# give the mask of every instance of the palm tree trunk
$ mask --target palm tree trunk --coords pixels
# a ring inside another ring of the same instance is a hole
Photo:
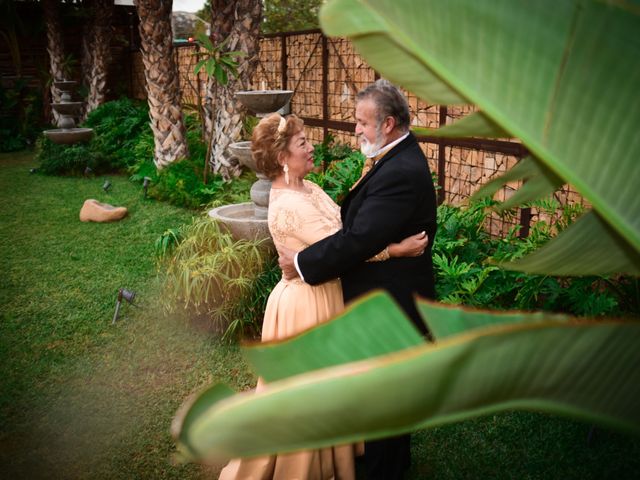
[[[43,0],[42,4],[44,16],[47,39],[47,51],[49,56],[50,64],[51,83],[50,87],[51,101],[54,103],[60,102],[60,94],[52,82],[55,80],[64,80],[64,49],[62,33],[57,0]],[[58,115],[52,108],[51,112],[53,117],[54,123],[58,123]]]
[[[173,51],[171,23],[172,0],[136,0],[136,7],[140,22],[139,26],[148,100],[150,112],[151,126],[154,135],[155,151],[154,162],[159,169],[188,156],[186,133],[181,110],[178,71]]]
[[[211,10],[212,26],[210,36],[211,41],[215,45],[219,44],[231,34],[235,9],[235,1],[221,0],[212,0],[211,5]],[[216,80],[210,75],[207,80],[207,85],[203,108],[205,120],[205,138],[210,142],[213,132],[214,124],[216,93]]]
[[[83,41],[83,62],[87,61],[84,72],[86,85],[88,89],[88,93],[85,110],[85,116],[105,102],[107,90],[107,81],[108,67],[111,56],[110,44],[112,35],[113,0],[95,0],[93,3],[92,20],[88,29],[88,42]],[[84,54],[85,46],[88,51]]]
[[[228,37],[227,50],[232,51],[242,50],[246,55],[240,62],[237,78],[230,77],[227,86],[217,85],[217,89],[210,86],[208,93],[213,99],[215,110],[211,136],[209,164],[213,172],[221,174],[226,180],[238,176],[241,170],[237,162],[228,152],[228,145],[237,140],[241,131],[243,118],[246,113],[235,99],[235,92],[248,89],[257,66],[259,47],[259,29],[262,16],[262,2],[258,0],[212,0],[212,16],[215,42],[220,42]]]
[[[89,18],[83,23],[82,32],[81,65],[81,75],[82,77],[81,84],[88,90],[90,82],[90,78],[93,60],[92,49],[93,42],[94,18],[94,0],[83,0],[83,6],[89,13]],[[86,104],[85,107],[85,113],[82,117],[86,117]]]

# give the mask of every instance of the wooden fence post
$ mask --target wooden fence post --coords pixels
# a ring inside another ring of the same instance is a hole
[[[446,153],[446,147],[444,142],[439,142],[438,147],[438,186],[440,187],[437,194],[438,204],[442,204],[445,200],[446,196],[445,188],[446,174],[446,161],[445,157]],[[446,126],[447,110],[447,105],[439,105],[439,128]]]
[[[286,41],[287,43],[287,37],[282,33],[280,34],[281,48],[281,89],[286,90],[288,89],[288,55]]]
[[[322,36],[322,100],[323,122],[323,136],[325,140],[328,135],[328,122],[329,118],[328,99],[328,77],[329,59],[328,42],[327,38],[323,33]]]

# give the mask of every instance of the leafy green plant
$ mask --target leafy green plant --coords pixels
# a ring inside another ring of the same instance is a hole
[[[489,215],[487,208],[496,202],[482,201],[465,208],[442,204],[438,209],[439,230],[435,240],[433,251],[438,299],[445,303],[503,310],[512,309],[553,311],[593,317],[607,315],[640,315],[635,299],[639,293],[627,288],[634,283],[631,278],[623,276],[612,277],[592,276],[580,278],[569,278],[531,274],[501,269],[495,263],[520,258],[544,244],[556,233],[568,227],[583,210],[580,206],[568,205],[554,224],[543,221],[536,222],[531,228],[530,235],[524,239],[517,236],[518,228],[514,227],[504,238],[493,237],[487,231],[486,226]],[[558,201],[548,198],[529,205],[549,215],[558,211]]]
[[[200,59],[194,67],[194,72],[196,75],[203,69],[209,78],[215,80],[216,85],[226,86],[230,75],[238,77],[238,65],[237,58],[245,55],[245,53],[240,51],[226,51],[225,49],[230,37],[226,38],[219,45],[214,45],[207,35],[200,33],[197,36],[199,46],[204,49],[196,51],[193,55]],[[203,176],[205,183],[207,182],[207,176],[209,168],[208,162],[211,157],[212,139],[214,132],[212,127],[211,132],[206,132],[205,126],[206,122],[204,109],[199,106],[199,110],[201,125],[201,137],[206,147],[205,159],[207,159],[204,165]],[[214,105],[209,113],[210,117],[208,121],[215,125],[216,110]]]
[[[342,160],[352,155],[353,151],[350,145],[342,143],[336,141],[334,135],[328,134],[321,143],[315,145],[313,154],[314,158],[314,163],[316,167],[321,167],[322,171],[325,171],[333,161]]]
[[[33,144],[43,127],[39,113],[42,108],[42,94],[37,90],[29,87],[26,80],[19,77],[9,88],[0,84],[0,152],[9,152],[21,150]]]
[[[56,145],[43,136],[39,139],[36,145],[36,159],[40,162],[43,173],[55,175],[78,175],[83,174],[86,167],[90,167],[96,174],[120,171],[134,164],[139,158],[140,151],[137,147],[141,137],[145,138],[151,134],[148,122],[148,111],[145,105],[138,103],[126,98],[105,103],[90,113],[83,126],[94,129],[94,137],[87,143],[68,145]]]
[[[192,311],[205,321],[209,330],[221,335],[227,340],[235,339],[242,334],[256,335],[259,330],[268,294],[277,281],[276,274],[278,270],[273,253],[263,241],[234,240],[230,234],[208,217],[200,217],[181,229],[179,233],[171,236],[182,238],[169,256],[165,256],[161,265],[166,269],[164,302],[167,309],[171,310],[179,306]]]
[[[336,203],[341,203],[351,187],[358,179],[364,163],[364,155],[360,152],[352,149],[349,145],[336,143],[333,138],[330,134],[323,142],[314,147],[314,163],[321,170],[312,172],[306,177],[320,186]]]
[[[222,205],[249,201],[249,194],[251,185],[255,179],[255,175],[248,172],[230,182],[225,182],[219,174],[210,179],[208,184],[204,184],[201,174],[204,161],[199,160],[186,159],[182,161],[172,164],[158,172],[151,161],[144,162],[135,166],[132,170],[131,180],[141,184],[146,176],[151,179],[151,184],[148,189],[148,197],[160,200],[176,205],[194,209],[201,208],[205,205],[212,208]]]
[[[149,123],[148,107],[146,103],[132,100],[128,98],[122,98],[118,100],[107,102],[90,113],[84,125],[94,129],[94,138],[92,142],[92,148],[113,159],[111,163],[116,169],[122,169],[133,165],[138,161],[140,152],[135,150],[141,136],[149,136],[153,139]]]
[[[42,135],[36,142],[36,153],[35,160],[39,163],[41,172],[50,175],[82,175],[87,167],[90,167],[95,174],[99,174],[116,170],[115,167],[111,162],[112,158],[93,148],[92,143],[83,143],[72,145],[59,145],[52,142]]]
[[[273,33],[305,30],[318,28],[318,12],[322,2],[321,0],[267,0],[263,2],[263,14],[264,20],[261,24],[261,29],[262,33]]]
[[[199,174],[202,163],[191,159],[185,159],[180,162],[175,162],[158,172],[150,161],[138,166],[135,170],[135,174],[130,177],[132,181],[142,182],[145,176],[151,178],[151,184],[148,189],[148,196],[160,200],[166,201],[172,204],[194,209],[206,204],[210,199],[211,193],[204,185]]]
[[[206,148],[200,137],[200,128],[198,116],[192,113],[184,116],[187,129],[187,139],[190,153],[190,157],[182,161],[171,164],[160,171],[157,170],[152,160],[153,156],[153,136],[148,130],[139,135],[135,144],[132,149],[138,162],[129,168],[130,180],[141,184],[146,176],[151,179],[151,184],[148,189],[148,196],[160,200],[176,205],[194,209],[210,204],[220,205],[230,203],[238,203],[248,201],[251,184],[255,179],[255,175],[251,173],[245,173],[240,177],[230,182],[225,182],[220,175],[215,175],[205,184],[203,174],[205,163]]]
[[[177,228],[169,228],[162,233],[156,240],[154,243],[154,251],[157,258],[161,259],[166,257],[175,249],[182,239],[181,229]]]
[[[238,72],[237,70],[238,66],[237,58],[245,55],[245,53],[240,51],[225,51],[226,45],[229,39],[226,39],[217,45],[213,44],[207,35],[200,33],[196,36],[203,51],[196,51],[193,55],[201,59],[196,64],[194,68],[194,73],[197,74],[200,70],[204,70],[209,77],[213,77],[221,85],[226,85],[228,82],[229,74],[237,78]]]

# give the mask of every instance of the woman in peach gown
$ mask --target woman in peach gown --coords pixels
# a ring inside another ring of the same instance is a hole
[[[273,114],[261,120],[254,130],[252,141],[252,151],[258,166],[272,181],[269,205],[268,224],[276,249],[283,247],[299,251],[341,229],[340,209],[320,187],[303,178],[313,169],[313,148],[306,138],[301,120],[293,115],[285,117]],[[355,479],[354,455],[362,454],[365,446],[358,444],[331,447],[317,450],[296,452],[274,456],[232,460],[221,472],[219,480],[351,480]],[[262,330],[262,342],[289,337],[330,319],[344,309],[340,280],[336,279],[313,287],[298,278],[293,280],[282,279],[274,288],[267,302]],[[419,234],[389,246],[369,261],[383,261],[392,256],[414,256],[420,254],[426,243],[426,236]],[[256,390],[263,389],[263,382],[259,378]]]

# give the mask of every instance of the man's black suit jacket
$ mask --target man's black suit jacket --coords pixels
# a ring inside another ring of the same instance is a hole
[[[429,298],[435,298],[434,279],[431,251],[436,231],[436,200],[433,182],[426,159],[412,133],[388,152],[346,197],[341,208],[342,230],[310,246],[298,254],[298,265],[306,282],[313,285],[322,283],[337,277],[341,278],[345,302],[376,288],[386,289],[393,296],[421,332],[426,333],[426,329],[415,307],[414,294]],[[430,238],[424,254],[418,257],[392,258],[386,261],[366,262],[388,245],[425,230]]]

